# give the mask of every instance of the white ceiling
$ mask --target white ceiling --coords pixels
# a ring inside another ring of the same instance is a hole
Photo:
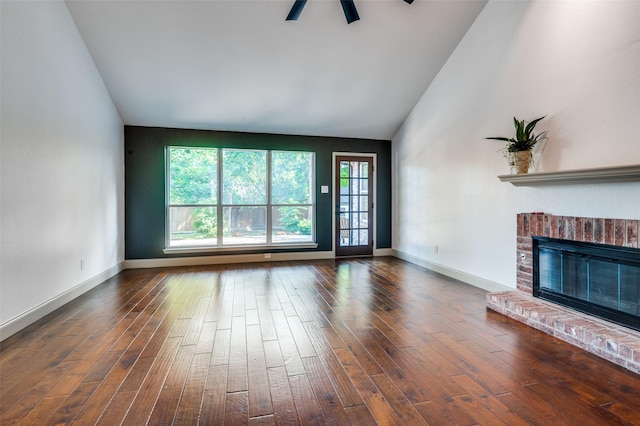
[[[361,19],[351,24],[346,23],[339,0],[309,0],[298,21],[284,21],[295,0],[211,0],[207,1],[161,0],[122,1],[66,0],[67,5],[90,51],[125,124],[132,125],[382,139],[391,139],[482,9],[487,0],[417,0],[410,5],[401,0],[354,0]]]

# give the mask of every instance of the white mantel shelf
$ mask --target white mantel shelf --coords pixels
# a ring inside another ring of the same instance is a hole
[[[598,183],[640,182],[640,165],[626,165],[621,166],[571,170],[554,172],[538,172],[522,174],[501,175],[497,177],[503,182],[509,182],[515,186],[535,186],[565,184]]]

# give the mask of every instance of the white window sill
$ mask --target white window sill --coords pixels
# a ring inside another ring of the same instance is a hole
[[[163,254],[179,254],[202,253],[228,253],[239,252],[256,251],[267,252],[280,250],[301,249],[314,249],[318,247],[318,243],[308,242],[310,243],[286,244],[256,245],[229,246],[219,247],[196,246],[188,247],[172,247],[163,249]]]

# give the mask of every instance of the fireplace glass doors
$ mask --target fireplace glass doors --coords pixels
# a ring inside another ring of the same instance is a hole
[[[635,329],[640,331],[640,249],[538,237],[533,237],[533,258],[534,262],[533,279],[533,296],[549,300]]]

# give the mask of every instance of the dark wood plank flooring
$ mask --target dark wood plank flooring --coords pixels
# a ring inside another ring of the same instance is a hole
[[[577,348],[486,309],[484,291],[393,258],[362,259],[139,270],[127,270],[2,343],[0,357],[0,424],[42,425],[65,424],[140,425],[298,424],[509,425],[605,425],[640,424],[640,377]]]

